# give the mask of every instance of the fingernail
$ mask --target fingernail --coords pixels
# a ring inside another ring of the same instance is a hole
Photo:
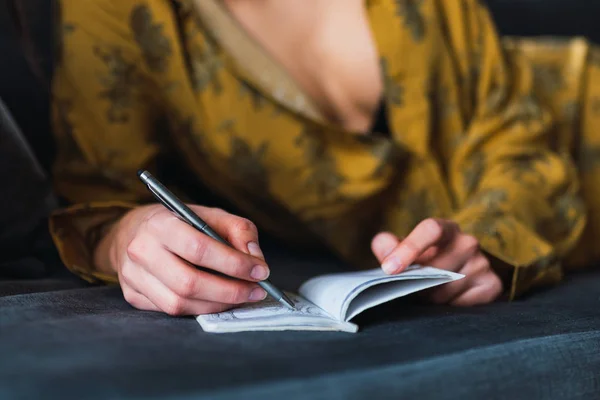
[[[385,261],[382,265],[382,269],[388,274],[393,274],[397,272],[401,267],[401,263],[399,261],[396,257],[394,257],[390,259]]]
[[[260,280],[265,280],[269,275],[269,271],[267,267],[260,265],[256,265],[251,271],[251,276],[253,279]]]
[[[256,288],[252,290],[250,295],[249,298],[250,301],[260,301],[265,299],[267,295],[266,291],[264,289],[260,288]]]
[[[259,259],[264,259],[264,256],[259,246],[256,242],[249,242],[247,246],[249,253],[254,257],[261,258]]]
[[[375,244],[377,253],[379,257],[384,258],[386,257],[393,251],[397,244],[397,240],[394,239],[391,235],[387,234],[382,234],[378,239]]]

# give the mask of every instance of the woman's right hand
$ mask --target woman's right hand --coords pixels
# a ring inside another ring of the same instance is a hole
[[[128,213],[112,227],[96,248],[95,255],[95,264],[103,273],[117,274],[125,299],[137,309],[161,311],[171,315],[194,315],[219,312],[241,303],[260,301],[266,297],[266,292],[255,283],[268,278],[269,270],[259,246],[257,230],[252,222],[221,210],[199,206],[189,206],[222,237],[233,245],[235,249],[218,242],[193,228],[160,205],[138,207]],[[226,277],[196,269],[193,265],[224,273]]]

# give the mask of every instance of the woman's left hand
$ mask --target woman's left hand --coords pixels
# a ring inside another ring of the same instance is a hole
[[[382,264],[384,271],[389,274],[396,274],[402,272],[406,267],[416,263],[464,274],[465,278],[457,281],[442,285],[431,290],[430,299],[436,303],[447,303],[457,306],[470,306],[489,303],[497,299],[503,290],[502,282],[498,276],[491,267],[488,259],[480,250],[477,239],[461,232],[457,224],[452,221],[432,218],[422,221],[405,239],[400,240],[393,234],[384,232],[375,236],[372,242],[372,251]]]

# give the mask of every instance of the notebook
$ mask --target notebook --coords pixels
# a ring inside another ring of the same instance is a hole
[[[380,268],[369,270],[328,274],[314,277],[303,283],[299,289],[298,294],[285,292],[295,303],[297,309],[292,311],[269,297],[261,302],[247,304],[224,312],[197,316],[196,319],[204,331],[216,333],[251,331],[274,331],[293,330],[358,332],[358,325],[350,321],[362,312],[378,305],[416,292],[457,280],[462,279],[464,275],[429,267],[416,265],[397,275],[387,275]]]

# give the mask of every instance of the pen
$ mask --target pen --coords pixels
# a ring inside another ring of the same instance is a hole
[[[141,170],[137,172],[139,179],[145,184],[158,201],[184,221],[199,231],[216,240],[228,246],[233,248],[233,246],[221,237],[205,222],[153,176],[147,171]],[[276,300],[292,310],[295,310],[295,305],[283,292],[276,287],[268,280],[256,282],[270,295]]]

